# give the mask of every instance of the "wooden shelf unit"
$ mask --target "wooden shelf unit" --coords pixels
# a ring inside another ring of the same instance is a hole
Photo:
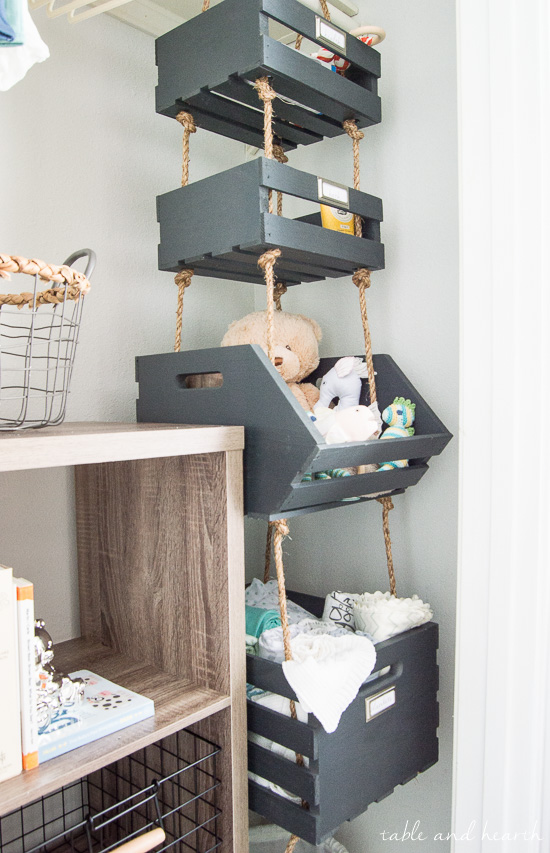
[[[244,574],[242,504],[242,452],[244,436],[242,427],[196,427],[142,424],[84,424],[0,434],[0,472],[75,464],[76,512],[82,637],[56,645],[55,666],[65,672],[86,668],[155,700],[155,716],[53,759],[0,785],[0,815],[6,814],[170,734],[188,727],[221,745],[223,852],[247,851],[247,799],[244,616]]]

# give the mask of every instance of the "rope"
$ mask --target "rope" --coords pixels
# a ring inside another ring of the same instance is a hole
[[[183,138],[182,165],[182,173],[181,186],[187,186],[189,179],[189,159],[190,161],[189,146],[190,134],[196,132],[196,126],[192,115],[182,110],[176,117],[177,121],[181,123],[184,129]]]
[[[270,577],[271,567],[271,553],[273,537],[273,522],[268,522],[265,557],[264,579],[263,580],[264,584],[268,582]]]
[[[190,141],[190,134],[196,132],[196,126],[192,115],[182,110],[176,117],[177,121],[181,123],[183,127],[182,173],[181,184],[182,187],[187,186],[189,181]],[[183,306],[184,291],[191,283],[191,279],[194,273],[193,269],[183,269],[175,275],[175,282],[178,287],[177,316],[174,351],[178,353],[181,349]],[[209,0],[205,0],[205,5],[203,11],[208,8]]]
[[[10,273],[22,273],[39,277],[43,280],[66,284],[75,289],[74,294],[68,298],[76,299],[89,291],[91,285],[85,275],[69,266],[48,264],[38,259],[29,259],[19,256],[13,256],[5,254],[0,254],[0,278],[11,279]],[[46,301],[54,302],[56,287],[39,295]],[[19,304],[10,300],[18,298],[12,294],[5,297],[0,296],[0,299],[4,299],[6,304]],[[56,301],[63,301],[64,296]],[[47,294],[51,295],[50,299]]]
[[[193,269],[183,269],[175,275],[175,282],[178,287],[177,318],[174,351],[178,353],[181,349],[182,323],[184,290],[191,284],[191,280],[194,273]]]
[[[274,365],[274,269],[274,265],[277,259],[281,254],[281,249],[275,248],[266,252],[259,257],[258,264],[264,272],[267,291],[267,350],[269,358]]]
[[[320,0],[320,3],[325,19],[330,22],[331,18],[329,9],[326,0]],[[299,51],[301,47],[303,36],[300,34],[298,34],[295,43],[295,49]]]
[[[359,150],[359,141],[364,138],[364,133],[358,129],[355,120],[348,119],[343,122],[343,128],[348,135],[352,139],[353,147],[354,171],[354,190],[360,190],[360,173]],[[360,215],[354,214],[354,232],[356,236],[362,236],[362,221]]]
[[[275,306],[278,311],[282,311],[281,301],[281,297],[287,292],[287,288],[284,283],[279,281],[276,285],[274,291],[274,298]]]
[[[263,77],[256,80],[254,86],[258,93],[259,98],[263,101],[264,111],[264,152],[266,157],[270,159],[274,159],[274,150],[272,125],[273,117],[273,109],[272,102],[277,96],[275,92],[269,83],[268,77]],[[273,215],[273,194],[271,189],[268,190],[268,212]]]
[[[274,144],[273,149],[274,157],[279,163],[284,164],[288,162],[288,158],[286,155],[282,146]],[[283,195],[281,191],[277,191],[277,215],[282,217],[283,213]]]
[[[370,271],[366,269],[359,269],[352,275],[352,280],[359,290],[359,297],[365,344],[366,361],[369,385],[370,403],[376,402],[377,398],[371,339],[368,318],[365,291],[371,284]]]
[[[208,10],[210,6],[210,0],[204,0],[202,8],[202,10],[200,11],[204,12]]]
[[[385,497],[376,500],[383,505],[383,530],[385,543],[387,564],[391,594],[396,596],[396,586],[393,562],[391,540],[389,526],[389,512],[394,509],[394,505],[392,501],[391,497]]]

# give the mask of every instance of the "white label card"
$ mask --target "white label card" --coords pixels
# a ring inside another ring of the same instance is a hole
[[[329,182],[321,178],[318,178],[318,196],[320,200],[332,201],[337,203],[342,206],[349,207],[349,193],[347,187]]]
[[[396,696],[395,687],[391,688],[369,697],[365,700],[366,704],[366,721],[369,721],[394,705],[396,701]]]
[[[346,47],[346,33],[333,26],[322,18],[316,17],[316,33],[317,37],[330,44],[345,51]]]

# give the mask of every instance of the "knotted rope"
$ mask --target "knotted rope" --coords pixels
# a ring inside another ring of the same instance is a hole
[[[382,505],[383,509],[383,529],[385,544],[387,564],[390,586],[390,593],[396,596],[396,586],[395,577],[392,554],[392,549],[389,525],[389,512],[395,508],[392,500],[390,496],[377,499]]]
[[[61,304],[67,299],[77,301],[89,291],[91,285],[83,273],[66,265],[52,265],[38,259],[28,259],[21,256],[13,256],[5,254],[0,254],[0,278],[11,279],[11,273],[21,273],[36,276],[45,281],[57,282],[62,287],[54,287],[40,292],[35,295],[29,292],[24,292],[17,294],[0,294],[0,305],[13,305],[20,309],[27,305],[30,307],[47,304]]]
[[[282,544],[284,537],[289,535],[288,523],[284,518],[270,523],[273,533],[273,548],[277,575],[278,595],[281,619],[285,660],[292,660],[291,642],[287,611],[287,604],[284,571],[282,553]],[[300,837],[292,834],[284,853],[292,853]],[[294,700],[290,700],[290,712],[292,719],[297,719],[296,707]],[[302,754],[296,753],[296,763],[303,767],[304,761]],[[302,801],[302,807],[307,807],[306,803]]]
[[[186,288],[190,286],[192,277],[195,272],[191,269],[183,269],[175,275],[175,282],[178,287],[177,316],[174,352],[180,352],[181,348],[182,326],[183,306],[184,292]]]
[[[274,149],[272,124],[273,118],[273,109],[272,102],[277,96],[275,92],[269,83],[268,77],[263,77],[256,80],[254,85],[263,104],[264,110],[264,152],[266,157],[273,160],[275,155]],[[268,212],[273,215],[273,194],[271,189],[268,190]]]
[[[274,271],[274,266],[277,259],[281,254],[281,250],[277,248],[267,251],[258,258],[258,265],[264,271],[267,293],[267,352],[270,360],[274,365],[274,282],[275,278]]]
[[[353,147],[354,171],[354,189],[360,191],[360,172],[359,149],[359,141],[364,138],[364,133],[358,129],[355,120],[348,119],[343,122],[343,128],[348,135],[352,139]],[[356,236],[362,237],[362,221],[360,215],[354,214],[354,232]]]
[[[182,170],[181,187],[188,186],[189,178],[190,146],[190,134],[196,132],[196,126],[192,115],[182,110],[176,117],[177,121],[181,123],[183,127],[182,166]],[[190,269],[183,269],[175,275],[175,282],[178,287],[177,314],[176,329],[174,351],[179,352],[181,348],[183,305],[184,293],[186,288],[190,286],[194,270]]]
[[[274,144],[273,147],[273,153],[276,160],[282,164],[288,163],[288,158],[283,150],[282,146]],[[282,217],[283,213],[283,195],[281,191],[277,191],[277,215]]]
[[[330,22],[331,18],[329,9],[326,0],[320,0],[320,3],[325,19]],[[299,51],[301,48],[303,37],[301,34],[298,34],[295,43],[295,49]]]

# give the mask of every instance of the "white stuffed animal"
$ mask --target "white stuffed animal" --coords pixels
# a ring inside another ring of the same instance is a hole
[[[326,408],[336,396],[339,400],[336,409],[341,410],[359,405],[361,390],[361,378],[367,378],[366,363],[359,358],[351,356],[339,359],[331,369],[326,373],[321,382],[319,399],[315,406],[314,411],[319,407]]]

